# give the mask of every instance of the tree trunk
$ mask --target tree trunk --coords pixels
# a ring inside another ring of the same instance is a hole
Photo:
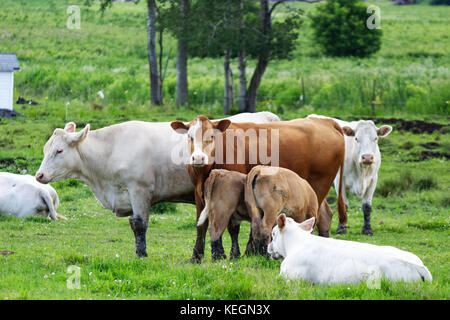
[[[158,92],[160,99],[162,105],[163,103],[163,83],[164,79],[163,60],[163,34],[164,30],[162,28],[159,32],[159,75],[158,88]]]
[[[150,73],[150,99],[151,105],[161,105],[162,103],[159,87],[158,64],[157,60],[155,41],[155,20],[156,4],[154,0],[147,0],[148,10],[148,18],[147,22],[148,34],[148,58]]]
[[[231,88],[230,81],[230,71],[231,73],[230,64],[230,52],[229,50],[225,50],[224,57],[224,103],[223,108],[224,114],[229,115],[231,112],[231,104],[232,94],[230,88]]]
[[[262,31],[263,42],[265,42],[263,48],[266,48],[260,51],[258,58],[258,62],[251,79],[249,87],[246,96],[247,103],[246,110],[249,112],[256,112],[256,106],[257,92],[263,75],[269,62],[270,58],[271,28],[272,30],[271,13],[269,6],[269,0],[260,0],[260,15]]]
[[[247,102],[246,98],[247,94],[247,87],[246,68],[245,53],[242,49],[242,51],[240,51],[238,57],[239,79],[239,112],[246,112],[247,106]]]
[[[247,102],[246,98],[247,94],[247,83],[246,72],[245,49],[245,43],[244,26],[242,13],[244,10],[244,5],[243,0],[239,1],[239,14],[238,18],[239,30],[239,35],[240,39],[239,40],[240,46],[237,59],[238,59],[239,79],[239,105],[238,109],[239,113],[246,112],[247,106]]]
[[[177,90],[176,105],[181,106],[189,103],[188,86],[188,76],[187,69],[188,51],[186,38],[185,34],[187,33],[187,13],[189,9],[189,0],[180,0],[180,27],[178,39],[177,54],[177,64],[176,62],[177,76],[176,84]]]

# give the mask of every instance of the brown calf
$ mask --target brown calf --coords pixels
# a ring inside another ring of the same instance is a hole
[[[259,124],[251,123],[232,123],[226,119],[214,123],[204,116],[198,116],[188,124],[178,121],[171,122],[172,128],[180,133],[188,134],[189,144],[191,151],[190,161],[188,165],[188,172],[195,189],[195,199],[198,219],[205,205],[203,197],[204,183],[212,169],[223,169],[240,172],[246,174],[255,166],[261,164],[269,164],[261,156],[261,150],[276,144],[276,148],[270,148],[270,156],[278,155],[277,164],[270,162],[270,165],[289,169],[308,181],[315,192],[319,203],[323,201],[330,188],[340,167],[342,178],[345,149],[344,136],[341,128],[334,120],[314,118],[299,119]],[[204,255],[205,237],[208,225],[205,223],[197,228],[197,240],[193,251],[192,262],[199,262]],[[339,190],[338,201],[339,222],[341,227],[347,223],[346,209],[342,196],[342,190]],[[260,243],[262,239],[254,238],[255,242]],[[228,158],[229,153],[232,157],[231,162]],[[227,160],[218,162],[216,159]],[[326,209],[330,209],[326,206],[322,205]]]
[[[319,207],[316,194],[308,182],[289,169],[275,167],[261,166],[256,166],[248,173],[245,190],[245,200],[252,223],[252,227],[251,232],[254,239],[259,239],[259,242],[254,243],[255,246],[254,251],[262,254],[266,253],[267,246],[270,241],[270,236],[272,229],[275,225],[278,214],[283,213],[292,218],[299,223],[312,217],[316,218],[317,226],[319,230],[319,234],[324,234],[330,230],[331,220],[326,218],[320,219],[318,212]]]
[[[205,183],[205,206],[196,225],[201,226],[208,218],[210,224],[209,231],[210,235],[212,256],[213,260],[226,258],[222,244],[222,235],[227,226],[231,237],[232,244],[230,259],[240,257],[240,251],[238,241],[239,230],[241,221],[254,221],[247,246],[246,254],[257,252],[265,254],[263,245],[253,243],[252,234],[258,235],[257,238],[268,239],[279,213],[284,213],[299,223],[315,216],[320,235],[329,231],[331,222],[328,218],[322,219],[318,213],[318,204],[316,195],[309,183],[290,170],[276,167],[256,166],[247,175],[236,172],[220,169],[213,170]]]

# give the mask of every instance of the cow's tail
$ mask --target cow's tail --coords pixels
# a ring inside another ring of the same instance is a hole
[[[254,194],[254,190],[257,182],[258,176],[259,175],[261,170],[259,169],[252,169],[247,176],[245,191],[245,202],[247,206],[248,213],[252,219],[252,217],[260,216],[260,211],[257,206],[256,199]]]
[[[338,192],[338,200],[337,204],[339,216],[339,223],[344,226],[347,222],[348,217],[347,216],[347,212],[344,199],[343,196],[343,190],[344,186],[343,182],[344,172],[344,161],[343,159],[340,169],[339,185]]]
[[[214,183],[218,175],[217,172],[213,171],[205,182],[204,191],[204,196],[205,206],[201,213],[197,222],[197,228],[205,223],[209,216],[210,206],[212,194],[214,186]]]

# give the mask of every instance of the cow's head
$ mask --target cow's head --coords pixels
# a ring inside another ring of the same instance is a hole
[[[358,159],[358,163],[365,165],[370,165],[375,162],[382,159],[376,159],[377,154],[379,154],[378,149],[378,137],[386,137],[392,130],[392,126],[384,125],[379,128],[378,129],[372,121],[360,120],[354,130],[348,126],[343,127],[344,134],[351,137],[354,137],[354,142],[356,146],[356,156]]]
[[[216,122],[212,122],[205,116],[199,116],[186,125],[180,121],[175,121],[171,123],[171,127],[177,132],[181,134],[187,134],[190,151],[189,164],[193,166],[200,167],[212,164],[214,162],[215,148],[215,137],[226,130],[231,123],[231,120],[226,119]]]
[[[88,123],[84,129],[79,132],[75,132],[76,126],[72,121],[66,124],[65,129],[55,129],[53,134],[44,146],[44,158],[38,171],[35,176],[36,180],[42,183],[46,183],[53,182],[69,178],[71,178],[74,171],[78,170],[81,159],[77,148],[83,141],[89,133],[90,126]]]
[[[315,218],[313,217],[304,221],[301,223],[296,223],[292,218],[288,218],[285,214],[280,214],[277,219],[277,225],[273,229],[271,235],[272,240],[268,246],[268,252],[273,259],[280,259],[286,257],[286,243],[287,239],[285,239],[288,234],[294,232],[302,232],[310,234],[313,230],[315,222]]]

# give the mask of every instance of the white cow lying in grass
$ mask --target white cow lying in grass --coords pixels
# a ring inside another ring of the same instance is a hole
[[[15,216],[19,218],[23,218],[32,215],[38,215],[48,217],[52,219],[61,219],[66,220],[66,218],[57,214],[56,210],[59,205],[59,200],[56,191],[49,185],[44,185],[37,182],[33,176],[27,175],[20,175],[3,172],[0,172],[0,214],[5,214]]]
[[[277,224],[272,231],[272,241],[268,247],[269,254],[275,259],[284,258],[280,270],[280,275],[292,279],[299,279],[319,284],[356,283],[360,281],[371,280],[367,277],[384,278],[395,281],[401,281],[432,280],[432,276],[421,260],[414,254],[389,246],[380,246],[364,243],[320,237],[311,234],[315,221],[314,217],[299,224],[282,214],[277,218]]]

